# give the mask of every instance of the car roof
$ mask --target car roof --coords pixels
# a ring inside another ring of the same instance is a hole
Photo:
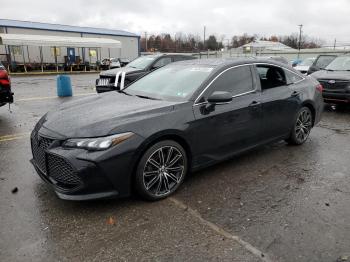
[[[243,58],[225,58],[207,59],[203,59],[189,60],[181,61],[170,64],[171,65],[189,65],[204,66],[208,66],[216,68],[227,67],[239,65],[243,64],[260,63],[273,64],[273,65],[286,67],[287,65],[285,64],[272,59],[265,58],[251,57],[247,57]]]

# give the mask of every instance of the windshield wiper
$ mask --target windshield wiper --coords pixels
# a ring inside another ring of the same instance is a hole
[[[142,95],[135,95],[135,96],[146,99],[155,100],[162,100],[160,99],[151,97]]]
[[[325,69],[323,70],[330,71],[335,71],[332,69]]]

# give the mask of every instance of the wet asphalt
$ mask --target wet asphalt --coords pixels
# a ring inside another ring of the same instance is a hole
[[[15,102],[11,107],[11,113],[7,107],[0,107],[0,261],[297,261],[336,261],[341,258],[350,260],[350,107],[326,107],[322,121],[314,128],[308,141],[303,146],[290,146],[282,142],[256,149],[230,160],[190,175],[180,189],[170,198],[157,202],[145,202],[134,196],[127,199],[80,202],[69,202],[58,199],[48,186],[42,182],[29,162],[31,156],[29,134],[37,120],[48,110],[54,110],[56,106],[65,101],[95,94],[93,89],[95,74],[71,75],[74,96],[70,98],[57,98],[56,93],[56,76],[12,77]],[[16,187],[18,192],[12,192]]]

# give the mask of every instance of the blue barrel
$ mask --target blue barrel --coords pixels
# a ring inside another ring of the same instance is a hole
[[[58,75],[57,78],[57,94],[59,97],[63,97],[72,96],[72,91],[71,80],[69,76],[65,75]]]

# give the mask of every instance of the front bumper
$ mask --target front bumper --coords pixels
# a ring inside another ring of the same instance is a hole
[[[340,92],[333,92],[325,90],[323,92],[323,97],[326,102],[331,102],[338,103],[336,102],[345,103],[350,103],[350,93]]]
[[[31,136],[31,141],[33,157],[31,161],[39,176],[54,189],[59,198],[67,200],[86,200],[103,198],[124,197],[129,196],[131,191],[131,181],[134,163],[136,149],[143,141],[140,136],[135,135],[129,140],[125,141],[120,144],[105,151],[100,151],[90,152],[83,149],[66,149],[61,146],[61,141],[42,137],[38,131],[34,130]]]

